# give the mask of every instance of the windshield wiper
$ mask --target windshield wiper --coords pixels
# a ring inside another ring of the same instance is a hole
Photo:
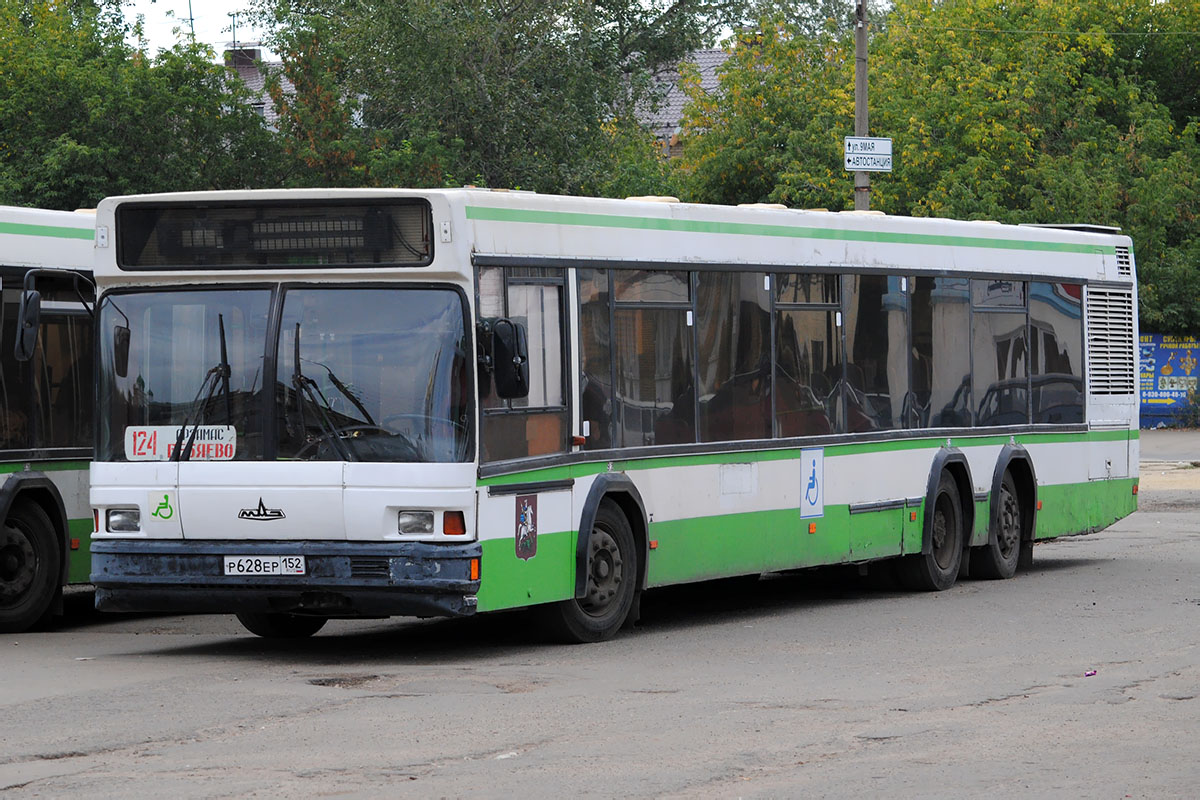
[[[362,413],[365,422],[372,426],[376,426],[375,421],[360,400],[351,391],[333,372],[329,367],[322,363],[309,360],[309,363],[320,367],[326,371],[331,382],[338,390],[344,396]],[[304,380],[310,380],[305,377]]]
[[[310,403],[316,407],[318,420],[323,431],[323,436],[335,442],[337,448],[346,461],[357,461],[341,437],[339,428],[329,416],[329,403],[315,382],[303,374],[301,367],[300,346],[300,323],[296,323],[294,341],[294,366],[292,382],[297,395],[297,404],[300,415],[301,431],[305,429],[303,397],[307,397]]]
[[[228,361],[225,331],[223,323],[223,315],[218,314],[220,354],[221,361],[208,371],[179,430],[172,460],[179,461],[189,460],[200,424],[204,417],[204,412],[219,386],[223,386],[227,424],[232,425],[230,386],[231,367]],[[191,425],[191,431],[187,438],[187,444],[183,445],[184,435],[194,414],[196,420]],[[202,403],[196,404],[207,386],[208,391]]]

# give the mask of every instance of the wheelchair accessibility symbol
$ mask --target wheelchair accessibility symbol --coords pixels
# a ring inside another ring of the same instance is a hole
[[[824,500],[823,495],[823,448],[801,449],[801,455],[803,490],[801,501],[801,517],[818,517],[823,515]]]
[[[152,512],[152,516],[165,521],[171,519],[174,514],[174,510],[170,502],[169,494],[164,494],[162,500],[158,505],[156,509]]]

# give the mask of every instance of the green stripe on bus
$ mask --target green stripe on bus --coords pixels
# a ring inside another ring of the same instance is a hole
[[[0,464],[0,474],[6,474],[27,471],[38,471],[45,472],[79,470],[88,470],[90,461],[20,461]]]
[[[8,234],[58,238],[90,240],[94,238],[94,228],[80,228],[20,223],[0,222],[0,234]]]
[[[1044,539],[1102,529],[1136,510],[1138,497],[1132,493],[1137,479],[1100,480],[1074,484],[1044,485],[1038,487],[1038,501],[1043,505],[1036,513],[1035,539]]]
[[[527,606],[574,597],[576,535],[574,531],[538,533],[536,556],[526,560],[517,557],[514,538],[491,539],[482,541],[481,578],[477,609],[483,611]]]
[[[823,517],[802,519],[796,509],[771,510],[651,523],[649,537],[658,543],[648,554],[647,585],[653,587],[747,574],[864,561],[920,552],[923,523],[923,506],[918,508],[904,507],[850,515],[848,505],[826,506]],[[480,611],[519,607],[573,597],[576,532],[568,531],[538,536],[538,554],[527,562],[517,558],[512,537],[483,541],[482,576],[478,607]],[[1085,533],[1102,528],[1136,510],[1135,479],[1117,479],[1039,487],[1038,496],[1043,508],[1037,512],[1035,538],[1042,539]],[[989,503],[976,502],[973,544],[986,543]]]
[[[567,465],[479,479],[478,486],[498,486],[524,482],[581,478],[610,471],[621,472],[671,467],[760,462],[797,459],[801,450],[822,445],[810,445],[767,450],[740,450],[706,454],[651,457],[627,460],[614,459],[610,462],[591,462]],[[956,448],[1004,445],[1013,438],[1022,445],[1137,440],[1137,430],[1105,430],[1082,433],[1026,433],[1014,435],[966,436],[893,440],[840,444],[824,446],[826,457],[939,448],[945,445],[947,440]]]
[[[1070,253],[1114,255],[1116,246],[1004,239],[1000,238],[850,230],[794,226],[688,220],[666,218],[473,206],[466,206],[467,219],[486,221],[564,225],[572,226],[777,237],[879,243],[962,247]]]
[[[68,521],[68,529],[70,538],[79,540],[79,548],[68,550],[68,584],[86,583],[90,581],[90,546],[94,525],[93,519],[89,518],[73,519]]]

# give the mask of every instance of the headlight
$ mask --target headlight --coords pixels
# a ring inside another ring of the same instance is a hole
[[[434,513],[430,511],[402,510],[398,512],[398,532],[403,535],[409,535],[432,534],[434,530]]]
[[[109,509],[106,514],[107,530],[111,532],[140,532],[140,511],[136,507],[128,509]]]

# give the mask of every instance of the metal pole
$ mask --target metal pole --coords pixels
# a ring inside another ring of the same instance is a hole
[[[869,137],[868,110],[867,57],[867,0],[857,0],[856,9],[855,46],[855,137]],[[869,171],[855,171],[854,194],[854,210],[868,210],[870,206],[870,182]]]
[[[227,14],[232,18],[231,28],[232,44],[232,50],[236,51],[237,49],[236,24],[237,12],[231,12]]]
[[[192,2],[189,0],[188,5],[189,7],[188,20],[190,28],[192,42],[195,43],[194,18],[192,7]]]

